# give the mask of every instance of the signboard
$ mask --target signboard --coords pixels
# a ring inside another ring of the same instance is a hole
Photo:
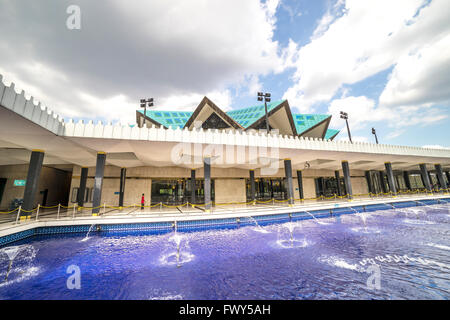
[[[26,180],[14,180],[14,186],[25,186],[26,184]]]

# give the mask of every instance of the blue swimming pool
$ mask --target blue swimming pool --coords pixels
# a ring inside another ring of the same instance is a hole
[[[297,220],[293,217],[291,222],[268,224],[248,219],[245,226],[193,232],[162,233],[141,231],[116,233],[101,233],[92,228],[88,237],[84,234],[39,236],[16,242],[0,249],[0,299],[450,299],[450,207],[446,204],[427,206],[382,210],[309,220]]]

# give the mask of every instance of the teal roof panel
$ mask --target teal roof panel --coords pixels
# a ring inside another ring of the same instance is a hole
[[[193,112],[170,111],[148,110],[146,112],[146,116],[166,127],[177,128],[183,128],[186,123],[191,116]],[[144,110],[137,110],[141,113],[144,114]]]
[[[304,133],[304,132],[318,124],[323,121],[329,117],[329,115],[315,114],[293,114],[294,123],[296,127],[297,133],[300,135]]]
[[[327,140],[332,138],[340,132],[340,130],[332,129],[327,129],[325,136],[326,141]]]
[[[251,107],[233,110],[225,113],[242,126],[242,127],[247,128],[258,120],[265,115],[265,108],[264,104],[260,105],[256,105]],[[267,105],[268,113],[286,100],[279,100],[281,101],[276,101],[268,103]]]

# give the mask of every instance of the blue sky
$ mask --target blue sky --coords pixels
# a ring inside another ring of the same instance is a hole
[[[0,41],[0,72],[6,82],[15,82],[16,86],[65,118],[133,123],[139,98],[154,97],[157,109],[192,111],[205,95],[226,110],[257,104],[256,91],[270,91],[274,100],[287,99],[295,112],[333,114],[332,128],[343,129],[336,139],[347,139],[345,124],[338,116],[340,110],[348,112],[353,140],[373,142],[371,127],[376,128],[380,142],[388,144],[449,147],[450,52],[450,3],[446,0],[299,0],[235,0],[187,1],[175,0],[142,2],[138,0],[120,1],[61,0],[56,3],[46,0],[31,4],[10,0],[0,2],[0,27],[3,32]],[[79,29],[69,29],[66,24],[70,15],[66,9],[71,5],[79,6],[81,12]]]
[[[435,110],[443,119],[421,123],[407,124],[398,129],[384,119],[373,121],[364,121],[361,126],[351,127],[353,137],[360,141],[375,142],[374,137],[371,133],[371,128],[376,127],[378,138],[381,143],[418,146],[431,145],[448,147],[450,135],[448,128],[450,127],[450,116],[449,104],[448,100],[433,104]],[[290,40],[296,42],[299,48],[311,43],[311,38],[321,20],[333,7],[338,2],[327,0],[317,1],[282,1],[277,10],[274,34],[274,40],[278,41],[282,47],[286,47]],[[357,82],[343,84],[341,89],[329,100],[316,103],[313,113],[329,113],[330,100],[337,99],[346,91],[346,95],[358,97],[364,96],[374,101],[375,105],[379,105],[379,98],[385,88],[390,76],[394,69],[395,62],[385,68],[368,76]],[[270,91],[274,97],[283,97],[287,89],[296,81],[291,78],[297,70],[290,68],[279,74],[272,74],[260,78],[262,90]],[[348,135],[344,125],[344,120],[333,122],[333,127],[342,130],[337,139],[346,139]],[[239,107],[240,103],[249,104],[253,103],[252,97],[242,98],[233,102],[233,108]],[[421,9],[430,5],[432,1],[424,1],[412,17],[417,17]],[[419,105],[419,109],[425,112],[431,107]],[[391,112],[396,113],[395,107]],[[349,112],[351,119],[353,113]],[[389,112],[385,115],[389,118]]]

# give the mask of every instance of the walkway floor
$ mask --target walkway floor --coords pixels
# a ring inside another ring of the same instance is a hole
[[[22,221],[17,219],[17,212],[7,215],[0,216],[0,236],[40,226],[93,224],[150,222],[165,221],[196,220],[208,218],[225,218],[251,216],[325,209],[340,207],[388,203],[393,202],[429,199],[450,198],[450,196],[445,194],[437,194],[433,195],[405,195],[394,197],[388,197],[360,198],[349,201],[345,199],[322,201],[308,201],[301,203],[299,202],[290,207],[285,203],[273,203],[250,205],[218,206],[212,208],[211,213],[205,213],[202,208],[188,206],[173,208],[159,207],[141,209],[132,207],[121,210],[102,208],[98,216],[93,216],[90,210],[77,211],[64,209],[65,211],[54,209],[41,210],[38,215],[34,212],[30,219]]]

